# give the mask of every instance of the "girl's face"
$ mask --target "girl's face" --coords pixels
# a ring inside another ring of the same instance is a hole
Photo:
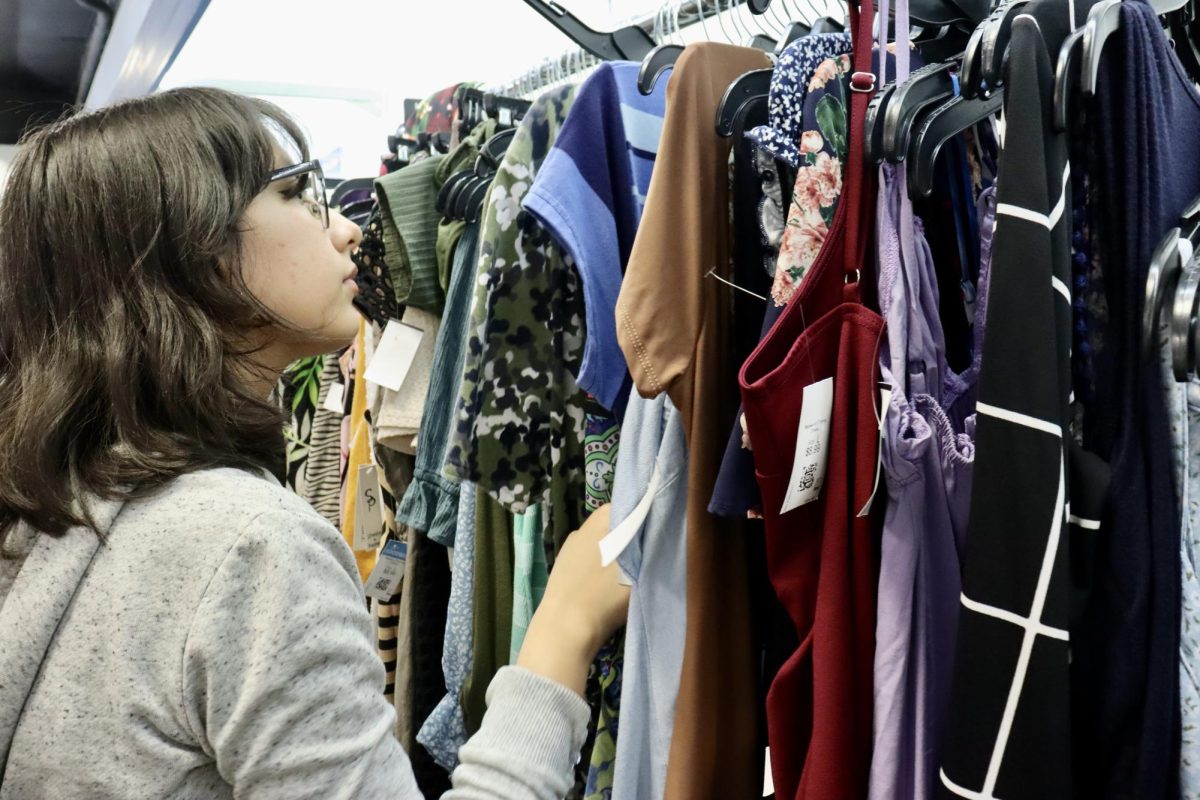
[[[358,332],[361,316],[351,303],[359,290],[354,281],[357,270],[350,256],[363,237],[357,225],[331,209],[329,229],[324,228],[319,210],[297,192],[300,177],[272,182],[250,204],[243,220],[243,259],[245,284],[260,302],[299,330],[271,330],[264,342],[255,342],[263,347],[259,357],[266,365],[280,369],[300,358],[327,353],[349,344]],[[276,154],[276,169],[290,165],[293,160],[281,152]]]

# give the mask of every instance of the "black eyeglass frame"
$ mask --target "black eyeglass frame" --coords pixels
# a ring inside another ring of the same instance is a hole
[[[321,213],[321,218],[324,228],[328,230],[330,223],[330,215],[328,201],[325,188],[325,180],[322,167],[319,160],[314,159],[285,167],[272,171],[268,177],[268,184],[310,173],[315,176],[314,190]]]

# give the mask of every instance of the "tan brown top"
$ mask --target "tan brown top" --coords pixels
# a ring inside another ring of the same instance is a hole
[[[737,410],[736,365],[731,358],[729,289],[706,274],[715,267],[717,274],[729,278],[731,247],[728,168],[731,140],[720,138],[714,129],[717,106],[730,84],[743,72],[772,66],[763,51],[712,43],[690,45],[678,60],[668,86],[665,123],[647,203],[617,304],[618,337],[639,393],[649,398],[666,391],[683,416],[689,451],[687,550],[687,634],[665,793],[667,800],[760,797],[762,785],[757,748],[757,698],[747,579],[746,550],[740,523],[715,517],[707,511],[728,434]]]

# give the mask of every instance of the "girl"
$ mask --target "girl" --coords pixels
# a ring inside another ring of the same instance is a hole
[[[358,330],[352,255],[360,229],[326,207],[320,172],[295,124],[275,105],[217,90],[183,89],[145,97],[46,126],[26,138],[13,162],[0,212],[0,800],[142,798],[419,798],[408,759],[393,736],[394,711],[383,697],[384,678],[352,553],[339,533],[266,471],[283,451],[282,418],[270,396],[282,369],[296,359],[348,345]],[[568,789],[589,713],[581,696],[590,659],[624,620],[628,598],[612,569],[600,569],[597,542],[609,526],[602,510],[563,549],[517,664],[496,675],[483,728],[463,749],[448,798],[561,798]]]

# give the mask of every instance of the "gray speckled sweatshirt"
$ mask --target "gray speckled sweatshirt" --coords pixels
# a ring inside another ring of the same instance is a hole
[[[384,671],[372,645],[372,629],[352,554],[339,533],[304,502],[264,476],[219,468],[178,478],[148,499],[91,504],[105,541],[80,528],[56,538],[18,530],[10,543],[24,560],[0,560],[0,800],[129,800],[133,798],[419,799],[407,756],[393,737],[394,711],[383,697]],[[565,687],[516,668],[506,668],[493,680],[483,729],[463,747],[448,800],[549,800],[566,794],[589,717],[585,702]]]

